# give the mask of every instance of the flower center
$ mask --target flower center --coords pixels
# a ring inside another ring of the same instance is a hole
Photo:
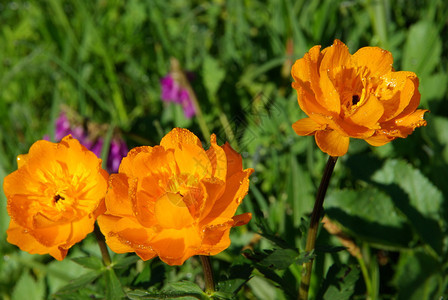
[[[177,174],[172,177],[168,182],[164,190],[168,193],[173,193],[179,195],[181,198],[177,199],[182,201],[181,205],[185,205],[189,210],[191,215],[194,216],[199,213],[199,208],[201,204],[203,195],[202,194],[202,190],[199,185],[199,181],[197,177],[192,174]],[[179,203],[172,203],[178,206],[179,206]]]
[[[58,194],[56,194],[53,199],[55,204],[58,203],[59,200],[65,200],[65,198]]]
[[[193,189],[197,187],[198,182],[197,178],[193,175],[189,174],[181,174],[171,177],[166,187],[166,192],[178,193],[183,196]]]
[[[353,95],[352,98],[352,103],[353,107],[355,105],[360,101],[360,97],[357,95]]]

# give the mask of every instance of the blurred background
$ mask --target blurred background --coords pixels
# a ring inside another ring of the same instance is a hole
[[[228,0],[77,1],[73,0],[12,1],[2,0],[0,4],[0,181],[17,168],[15,156],[27,152],[32,143],[43,138],[56,141],[65,133],[72,133],[102,157],[108,169],[113,172],[127,149],[142,145],[154,145],[175,126],[189,128],[207,144],[210,132],[216,133],[220,144],[227,141],[242,154],[245,166],[254,168],[250,190],[239,210],[253,212],[253,220],[245,227],[232,230],[232,247],[215,257],[214,264],[218,277],[229,276],[225,272],[235,259],[248,266],[251,278],[238,294],[239,299],[293,299],[301,269],[296,265],[267,271],[252,260],[241,256],[242,248],[262,252],[281,247],[304,248],[303,232],[327,157],[316,146],[313,137],[298,137],[291,128],[292,123],[305,116],[298,105],[290,74],[292,64],[314,45],[330,46],[336,38],[346,43],[352,53],[364,46],[379,46],[393,53],[395,70],[414,71],[420,79],[421,107],[431,111],[426,117],[428,124],[408,137],[374,149],[362,141],[352,140],[348,154],[340,159],[332,179],[325,205],[327,215],[336,229],[336,236],[322,228],[319,236],[317,253],[326,253],[315,265],[312,294],[319,299],[332,299],[334,282],[345,282],[349,298],[366,299],[366,281],[357,268],[363,262],[368,271],[371,288],[379,299],[442,299],[448,288],[447,222],[448,212],[448,74],[448,4],[442,0],[362,0],[358,1]],[[76,256],[99,255],[93,236],[72,248],[67,259],[58,263],[49,256],[30,255],[5,242],[9,220],[4,193],[0,193],[0,295],[5,299],[77,299],[101,296],[101,280],[84,283],[87,289],[60,290],[65,284],[89,271],[69,259]],[[199,261],[192,259],[179,268],[166,266],[156,259],[148,262],[138,261],[118,273],[122,285],[134,288],[162,287],[168,282],[183,279],[201,281]],[[361,258],[340,248],[350,246],[361,254]]]

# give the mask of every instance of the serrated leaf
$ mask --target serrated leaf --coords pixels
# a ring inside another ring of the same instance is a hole
[[[443,241],[442,243],[443,236],[440,223],[442,210],[443,195],[419,170],[414,168],[406,162],[398,160],[388,160],[383,167],[372,176],[372,180],[378,183],[382,184],[383,188],[392,198],[396,207],[408,218],[409,222],[423,241],[427,243],[436,253],[441,254]]]
[[[413,238],[411,229],[407,223],[407,221],[394,206],[392,199],[386,194],[378,189],[369,187],[361,191],[353,190],[347,190],[333,191],[327,196],[324,204],[326,213],[331,220],[336,221],[351,233],[371,243],[377,244],[386,247],[399,248],[408,247]]]
[[[106,299],[110,299],[112,300],[117,299],[121,299],[124,297],[124,293],[121,284],[116,275],[113,269],[107,269],[104,275],[105,276],[106,286]]]
[[[160,299],[183,298],[205,299],[209,298],[202,290],[199,286],[192,282],[188,281],[182,281],[178,282],[171,283],[166,287],[159,291],[153,289],[146,291],[140,290],[136,290],[125,293],[131,299]]]
[[[316,299],[333,300],[346,300],[350,299],[354,292],[356,283],[359,277],[359,271],[356,267],[352,266],[342,265],[342,266],[334,264],[329,269],[326,276],[321,288],[319,289],[319,293]]]
[[[89,256],[91,257],[80,257],[72,258],[72,261],[86,268],[94,270],[99,270],[103,268],[104,266],[103,262],[99,258],[94,256]]]
[[[216,94],[222,82],[225,77],[225,70],[220,67],[217,60],[210,56],[206,56],[203,63],[203,71],[202,69],[204,85],[206,87],[209,97],[214,97]]]

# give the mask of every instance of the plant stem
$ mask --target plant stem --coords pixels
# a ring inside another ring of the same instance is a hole
[[[174,79],[179,82],[181,86],[187,89],[196,112],[196,117],[201,131],[205,139],[209,138],[211,134],[209,127],[208,127],[203,114],[196,95],[187,77],[184,72],[181,68],[178,60],[174,58],[170,58],[171,68],[171,73]]]
[[[100,250],[102,255],[103,261],[106,266],[108,266],[111,264],[111,260],[106,243],[105,244],[105,239],[98,226],[96,222],[94,226],[94,231]]]
[[[375,299],[372,297],[373,293],[372,285],[371,283],[371,279],[363,257],[361,255],[360,257],[356,257],[360,266],[361,270],[365,283],[367,291],[368,298],[371,300]]]
[[[210,257],[209,256],[199,255],[202,265],[204,274],[205,284],[205,292],[209,295],[213,294],[215,291],[215,287],[211,265]]]
[[[334,157],[330,156],[327,162],[321,182],[317,193],[315,202],[311,217],[310,224],[308,231],[305,251],[309,252],[315,248],[315,244],[316,240],[318,227],[322,213],[323,209],[323,204],[325,196],[335,165],[337,161],[338,157]],[[299,289],[299,300],[308,300],[308,292],[310,284],[312,270],[313,260],[309,262],[304,264],[302,274],[301,281]]]

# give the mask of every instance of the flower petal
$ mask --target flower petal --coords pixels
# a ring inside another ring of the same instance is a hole
[[[113,251],[117,253],[122,253],[133,252],[137,249],[141,252],[143,256],[152,256],[151,258],[156,255],[148,243],[151,238],[153,233],[152,230],[142,227],[135,219],[129,218],[121,218],[106,214],[99,216],[98,221],[99,226],[106,239],[107,244],[111,249]]]
[[[327,126],[320,124],[316,122],[311,118],[304,118],[295,122],[292,126],[292,127],[297,134],[301,136],[306,136],[315,134],[316,131],[320,130],[324,130]]]
[[[352,67],[351,56],[346,45],[339,40],[335,40],[332,46],[325,48],[322,52],[323,56],[322,61],[319,67],[319,71],[320,75],[319,80],[314,83],[318,83],[322,91],[321,104],[329,111],[339,114],[341,110],[341,101],[340,96],[332,80],[334,78],[340,74],[343,69]]]
[[[201,210],[200,217],[202,219],[208,215],[213,208],[216,202],[223,195],[226,186],[225,181],[222,181],[215,178],[211,179],[206,179],[201,182],[201,183],[206,191],[206,201],[205,201],[200,209]]]
[[[405,72],[390,72],[382,77],[382,82],[377,93],[382,97],[379,99],[384,107],[384,113],[379,122],[385,122],[399,115],[411,102],[417,104],[417,106],[414,104],[411,105],[411,111],[414,105],[413,111],[418,106],[420,94],[418,92],[418,79],[414,72]]]
[[[194,220],[190,213],[188,208],[183,199],[183,195],[172,193],[167,193],[160,197],[155,204],[154,213],[159,225],[165,228],[180,229],[191,226],[194,222]]]
[[[129,189],[128,178],[126,174],[111,174],[109,181],[109,189],[106,196],[107,201],[106,202],[107,213],[110,214],[123,217],[128,216],[132,216],[133,212],[131,203],[128,198],[128,191]]]
[[[12,220],[7,231],[7,241],[12,244],[16,245],[23,251],[25,251],[31,254],[38,254],[42,255],[47,253],[54,257],[55,259],[59,260],[63,260],[69,250],[60,248],[57,245],[49,247],[43,245],[36,240],[33,236],[29,234],[29,230],[22,227],[16,223]]]
[[[391,71],[392,71],[393,58],[392,54],[388,51],[377,47],[363,47],[356,52],[352,57],[353,62],[356,66],[360,67],[364,66],[368,72],[366,75],[373,77],[378,77]]]
[[[242,159],[241,155],[232,148],[228,142],[226,142],[222,147],[225,153],[227,161],[227,172],[226,177],[228,178],[234,174],[241,172],[243,169]]]
[[[314,83],[319,80],[318,65],[320,62],[321,57],[320,50],[320,46],[314,46],[309,52],[305,54],[303,58],[296,61],[292,68],[291,74],[295,81],[292,83],[292,87],[297,90],[298,98],[298,102],[301,108],[306,114],[317,113],[326,113],[328,111],[320,100],[323,98],[321,89],[319,85]]]
[[[425,113],[430,111],[428,110],[419,109],[417,110],[411,114],[401,118],[394,121],[397,126],[404,127],[414,128],[424,126],[428,123],[423,119]]]
[[[236,211],[242,200],[248,192],[249,184],[249,177],[252,173],[254,169],[247,169],[233,175],[229,178],[227,178],[226,189],[220,199],[216,201],[216,202],[209,214],[201,221],[201,224],[204,225],[211,223],[214,219],[219,218],[224,218],[229,219],[233,217]]]
[[[232,218],[234,221],[233,227],[235,227],[245,225],[251,220],[252,216],[252,214],[250,213],[245,213],[243,214],[237,215]]]
[[[175,149],[174,156],[178,167],[181,174],[194,174],[199,179],[212,176],[213,169],[209,158],[207,154],[203,149],[203,148],[196,145],[190,144],[183,144],[180,148]]]
[[[154,237],[151,241],[151,245],[161,260],[170,265],[182,265],[185,260],[192,256],[197,254],[201,244],[201,239],[197,230],[193,227],[186,227],[179,230],[173,229],[166,229],[161,231],[154,235]]]
[[[365,100],[349,118],[349,120],[356,124],[372,129],[379,128],[378,121],[384,113],[384,109],[380,101],[371,93]]]
[[[211,142],[211,146],[209,150],[206,151],[207,154],[210,162],[212,166],[212,176],[217,178],[222,181],[226,181],[225,180],[227,173],[227,161],[226,154],[222,147],[218,146],[216,142],[216,135],[212,134],[211,139],[210,137]]]
[[[200,250],[199,255],[215,255],[228,248],[231,242],[229,237],[230,229],[232,228],[233,220],[227,220],[227,221],[219,224],[206,226],[203,230],[204,234],[204,238]]]
[[[161,147],[162,146],[166,149],[174,149],[179,148],[179,145],[195,145],[199,147],[203,147],[198,137],[188,130],[183,128],[174,128],[167,134],[163,137],[160,143]]]
[[[344,136],[340,135],[336,130],[332,130],[330,131],[320,131],[316,132],[315,139],[318,146],[322,151],[330,155],[335,157],[344,155],[347,153],[349,144],[349,137]]]
[[[380,134],[374,134],[374,135],[370,137],[365,139],[366,142],[373,146],[381,146],[386,144],[390,142],[396,138],[392,137],[388,136],[389,135],[378,133]]]

